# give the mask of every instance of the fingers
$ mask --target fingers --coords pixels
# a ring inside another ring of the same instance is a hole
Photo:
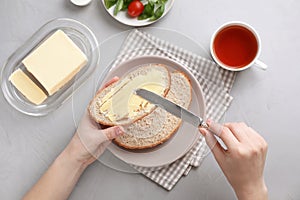
[[[199,130],[201,133],[205,138],[207,144],[213,153],[216,159],[217,160],[221,160],[224,156],[224,150],[216,139],[214,135],[207,130],[203,128],[199,128]]]
[[[222,140],[227,147],[229,149],[235,147],[239,142],[235,136],[232,133],[228,127],[220,125],[221,124],[216,123],[211,120],[208,120],[207,123],[209,126],[209,130],[211,131],[222,139]]]
[[[265,141],[262,136],[253,129],[250,127],[248,127],[248,135],[251,136],[255,137],[261,141],[265,142]]]
[[[250,127],[248,127],[248,133],[249,137],[253,143],[258,143],[259,147],[260,148],[264,151],[266,152],[268,147],[268,145],[264,138],[258,133]]]
[[[122,128],[123,127],[117,126],[113,126],[115,127],[111,127],[106,129],[101,130],[104,135],[105,135],[107,140],[111,140],[114,139],[119,136],[125,133],[124,132]]]
[[[248,145],[249,146],[262,149],[262,151],[266,151],[267,149],[267,144],[263,137],[250,127],[248,127],[248,125],[242,122],[243,123],[227,123],[223,125],[228,128],[232,134],[238,141],[238,142],[244,146]]]
[[[239,141],[239,142],[243,143],[247,142],[247,143],[251,142],[255,142],[257,141],[260,143],[266,143],[262,136],[260,135],[254,130],[246,124],[242,122],[240,123],[227,123],[223,125],[227,127],[228,127],[233,134]]]
[[[248,131],[249,133],[248,128],[249,128],[246,124],[242,122],[243,123],[228,123],[224,124],[224,126],[229,128],[229,129],[232,133],[237,139],[239,142],[243,142],[248,140],[249,139],[247,133]]]

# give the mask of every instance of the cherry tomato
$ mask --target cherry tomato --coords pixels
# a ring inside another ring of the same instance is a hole
[[[144,10],[144,6],[139,0],[135,0],[131,2],[128,7],[128,14],[132,17],[136,17],[140,15],[143,11]]]

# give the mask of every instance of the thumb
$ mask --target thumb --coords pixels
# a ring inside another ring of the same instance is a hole
[[[118,126],[114,126],[106,129],[101,130],[104,135],[106,136],[106,140],[110,140],[114,139],[119,136],[124,134],[124,129],[122,127]]]

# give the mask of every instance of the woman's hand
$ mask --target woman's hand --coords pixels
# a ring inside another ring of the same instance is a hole
[[[200,128],[200,131],[205,138],[208,145],[211,149],[218,163],[230,184],[231,184],[239,200],[253,199],[258,200],[263,200],[268,199],[267,190],[264,180],[263,173],[267,151],[267,144],[263,138],[255,131],[244,123],[228,123],[221,127],[220,131],[220,125],[208,120],[209,129],[215,133],[217,133],[227,147],[226,150],[220,145],[210,131]]]
[[[83,116],[80,122],[76,132],[66,149],[64,150],[80,164],[87,166],[95,161],[104,151],[111,141],[111,140],[124,133],[122,127],[116,126],[105,129],[100,129],[98,124],[91,119],[87,110]],[[119,80],[119,77],[114,77],[112,80],[105,84],[105,85],[102,89]]]
[[[106,129],[100,130],[97,124],[92,120],[90,118],[87,112],[85,112],[75,134],[63,152],[58,156],[50,167],[34,186],[29,190],[23,198],[25,200],[34,200],[38,199],[49,200],[55,199],[56,200],[64,200],[68,198],[79,178],[88,165],[95,161],[104,151],[111,140],[119,135],[123,134],[121,127],[113,127]],[[116,76],[108,83],[103,87],[106,87],[119,79]]]
[[[117,126],[112,127],[105,129],[99,129],[99,127],[89,116],[88,112],[85,113],[81,121],[75,134],[65,150],[68,155],[74,159],[80,164],[86,167],[92,163],[105,151],[106,147],[110,144],[111,140],[124,133],[121,127]]]

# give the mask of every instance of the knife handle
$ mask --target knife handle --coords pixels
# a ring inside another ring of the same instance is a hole
[[[204,121],[200,124],[199,128],[204,128],[206,129],[212,133],[219,138],[222,131],[223,127],[221,124],[213,122],[209,122],[212,123],[213,123],[213,128],[209,128],[211,127]]]
[[[199,126],[199,128],[203,128],[208,129],[209,127],[209,126],[204,120]]]

